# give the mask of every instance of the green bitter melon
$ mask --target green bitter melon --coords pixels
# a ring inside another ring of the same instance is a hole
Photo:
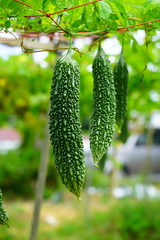
[[[111,69],[110,62],[107,58],[105,53],[99,45],[97,54],[94,59],[92,68],[93,70],[93,80],[94,78],[93,87],[93,101],[91,121],[90,132],[90,146],[92,153],[93,159],[95,163],[95,166],[97,166],[97,162],[101,159],[111,144],[113,136],[115,120],[116,107],[115,90],[114,85],[113,74]]]
[[[63,183],[69,190],[71,192],[79,198],[84,182],[85,173],[84,156],[84,152],[82,138],[82,132],[80,120],[79,97],[80,74],[79,65],[71,55],[71,48],[67,53],[58,59],[56,64],[54,70],[51,89],[49,121],[50,137],[53,148],[53,151],[55,159],[55,165],[57,169]]]
[[[8,227],[8,219],[9,221],[8,216],[6,210],[4,208],[2,200],[2,192],[0,189],[0,224],[3,225],[7,225]]]
[[[121,132],[118,139],[123,143],[127,143],[126,142],[129,136],[128,127],[128,120],[127,116],[126,116],[123,122],[122,129],[121,127]]]
[[[127,105],[127,97],[128,79],[128,72],[127,65],[124,59],[123,55],[123,51],[122,50],[119,59],[114,68],[114,72],[113,70],[114,76],[114,81],[116,93],[116,122],[119,128],[121,129],[125,118],[126,117]]]
[[[99,169],[102,173],[104,171],[106,160],[107,162],[108,155],[107,150],[102,157],[98,164]]]

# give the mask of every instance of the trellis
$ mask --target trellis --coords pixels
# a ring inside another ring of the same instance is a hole
[[[95,31],[79,31],[78,33],[74,33],[66,30],[60,26],[60,24],[56,22],[52,16],[78,8],[88,5],[96,3],[101,1],[103,0],[96,0],[91,2],[90,2],[79,5],[69,8],[58,11],[52,13],[48,13],[40,9],[38,9],[39,12],[44,14],[34,15],[24,15],[25,18],[41,17],[45,17],[50,19],[54,24],[58,26],[60,30],[54,31],[53,30],[52,34],[43,34],[43,35],[47,36],[54,38],[54,34],[57,32],[61,34],[67,34],[68,36],[77,37],[86,37],[90,36],[93,39],[97,38],[101,39],[102,38],[106,38],[109,32],[100,32],[99,30]],[[24,53],[29,53],[38,52],[26,49],[23,45],[23,37],[32,38],[33,38],[33,33],[35,37],[36,36],[42,35],[40,32],[26,32],[22,33],[18,32],[18,33],[22,38],[22,40],[20,41],[15,37],[13,33],[11,33],[19,43]],[[154,20],[145,22],[141,22],[141,23],[128,26],[115,29],[113,29],[113,31],[117,31],[118,33],[122,33],[126,31],[131,28],[137,28],[135,27],[145,26],[144,30],[145,28],[146,30],[146,26],[153,23],[158,22],[160,21],[160,19],[158,19]],[[71,48],[74,50],[80,53],[80,54],[84,54],[91,50],[94,45],[94,42],[88,49],[88,51],[84,52],[85,53],[79,51],[79,49],[75,48]],[[17,0],[12,0],[18,3],[27,7],[32,8],[32,6],[21,1]],[[48,51],[55,52],[58,50],[63,50],[66,48],[58,48],[58,45],[55,49],[51,50],[50,49],[44,50],[37,50],[40,51]],[[132,20],[142,21],[141,19],[132,17],[128,17],[128,19],[134,19]],[[0,18],[3,18],[1,15]]]
[[[35,204],[34,215],[32,225],[30,240],[34,240],[36,239],[38,226],[39,216],[40,209],[43,196],[43,192],[45,183],[47,164],[48,166],[49,153],[48,151],[49,145],[48,122],[46,126],[45,137],[45,143],[46,147],[42,149],[42,155],[37,183],[36,192],[36,200]],[[102,0],[96,0],[91,2],[83,4],[69,8],[59,11],[52,13],[47,13],[40,9],[38,11],[44,14],[34,15],[24,15],[25,18],[36,17],[44,17],[48,18],[55,24],[59,27],[59,30],[55,31],[57,32],[61,34],[65,34],[64,33],[73,37],[90,36],[92,39],[97,38],[96,41],[99,41],[99,39],[103,38],[107,37],[105,36],[110,32],[105,32],[93,31],[95,32],[87,31],[80,31],[77,33],[70,32],[61,27],[59,23],[56,22],[52,16],[68,11],[101,1]],[[22,36],[22,41],[21,41],[15,37],[13,33],[11,33],[16,39],[21,47],[23,52],[28,53],[33,53],[38,51],[33,50],[29,50],[24,47],[23,44],[23,37],[32,38],[36,36],[46,36],[54,38],[55,30],[52,34],[46,34],[38,32],[26,32],[22,33],[18,32],[19,35]],[[135,18],[131,18],[129,19],[134,19],[142,23],[137,24],[128,26],[115,29],[116,32],[122,33],[130,28],[134,28],[151,24],[155,22],[159,22],[160,20],[160,19],[155,20],[146,22],[141,22],[141,21],[141,19]],[[59,48],[58,45],[55,49],[51,50],[48,49],[44,50],[37,50],[40,51],[48,51],[55,52],[58,50],[63,50],[66,48]],[[32,6],[22,2],[18,0],[14,0],[14,1],[27,7],[32,8]],[[82,54],[85,54],[81,52],[77,49],[78,48],[71,48],[74,50]],[[92,45],[89,47],[87,52],[91,50],[91,49],[94,44],[90,44]],[[146,62],[145,67],[144,71],[146,68]]]

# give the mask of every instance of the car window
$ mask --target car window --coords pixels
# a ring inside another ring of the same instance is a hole
[[[160,129],[156,129],[153,136],[153,144],[156,145],[160,145]]]
[[[145,133],[141,134],[140,134],[137,140],[136,145],[137,146],[146,145],[147,139],[147,134]]]
[[[137,146],[143,146],[147,144],[147,133],[144,133],[140,134],[137,140],[136,145]],[[153,145],[160,145],[160,129],[155,129],[154,133],[153,134]]]

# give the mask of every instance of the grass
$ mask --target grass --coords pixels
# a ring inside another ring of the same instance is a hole
[[[85,195],[82,195],[82,202],[76,199],[69,193],[65,194],[62,202],[56,204],[46,201],[43,203],[40,216],[40,222],[38,236],[37,240],[81,240],[79,239],[88,240],[135,240],[160,240],[160,220],[159,209],[160,205],[159,200],[146,200],[141,201],[134,199],[127,199],[110,201],[106,196],[91,196],[86,208]],[[15,201],[4,203],[10,218],[10,229],[4,226],[0,226],[0,240],[28,240],[29,238],[33,208],[33,201],[21,201],[17,200]],[[50,225],[45,221],[48,216],[54,217],[57,221],[57,225]]]
[[[127,198],[119,200],[110,200],[108,196],[107,186],[109,186],[109,177],[106,176],[98,171],[94,171],[92,175],[92,185],[100,189],[104,189],[104,195],[99,195],[99,194],[91,196],[86,199],[86,194],[82,192],[82,201],[78,201],[75,197],[66,190],[61,202],[55,203],[44,200],[41,210],[39,228],[37,240],[97,240],[156,240],[160,240],[160,216],[159,212],[160,204],[160,200],[139,200],[131,198]],[[10,228],[0,225],[0,240],[29,240],[30,230],[31,226],[34,203],[33,201],[20,200],[16,199],[17,200],[5,202],[4,204],[9,216],[10,220],[9,224]],[[141,182],[141,179],[137,178],[124,178],[119,181],[119,184],[133,186],[137,183]],[[46,220],[50,218],[57,220],[57,225],[50,225]],[[55,194],[52,199],[56,201],[58,195]]]

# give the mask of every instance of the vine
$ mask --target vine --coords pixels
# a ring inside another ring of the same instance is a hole
[[[100,1],[102,0],[96,0],[92,2],[91,2],[76,6],[69,8],[59,11],[52,13],[47,14],[49,15],[49,16],[57,14],[62,13],[66,11],[72,10],[80,7],[95,3]],[[31,17],[44,17],[47,15],[28,15],[30,16],[26,15],[28,16],[23,16],[28,18]],[[21,2],[17,0],[13,0],[19,2],[19,3]],[[44,12],[40,10],[38,10],[41,12]],[[21,4],[23,4],[22,1]]]
[[[145,38],[145,65],[143,70],[141,80],[140,78],[140,83],[142,87],[143,90],[143,84],[142,84],[144,76],[144,74],[147,69],[147,58],[148,50],[148,46],[150,42],[148,39],[148,33],[146,27],[145,30],[145,35],[146,33]]]
[[[107,34],[107,33],[116,31],[122,33],[120,32],[127,31],[129,29],[146,25],[157,22],[160,22],[160,19],[153,20],[149,21],[122,27],[118,28],[113,28],[113,26],[110,30],[112,31],[106,31],[106,27],[105,26],[101,29],[99,29],[95,31],[82,31],[74,32],[70,30],[67,29],[67,30],[58,23],[50,16],[55,15],[61,13],[62,13],[75,9],[84,7],[88,5],[95,4],[99,2],[103,3],[104,5],[102,9],[103,11],[106,10],[104,2],[105,3],[107,3],[103,0],[97,0],[86,3],[85,3],[75,6],[69,8],[65,8],[62,10],[51,13],[47,13],[46,11],[39,9],[37,10],[42,13],[44,14],[37,15],[31,14],[33,15],[24,15],[25,18],[41,18],[46,17],[50,19],[59,29],[56,29],[56,32],[59,32],[60,29],[61,31],[69,36],[72,35],[70,36],[80,37],[91,36],[95,34]],[[12,0],[15,2],[30,8],[32,8],[32,6],[21,1],[17,0]],[[142,19],[141,18],[133,17],[128,17],[127,15],[127,19],[130,20],[138,21],[142,21]],[[120,11],[120,15],[125,16],[126,14],[125,10],[121,7],[124,5],[120,6],[119,5]],[[3,5],[2,1],[1,0],[0,3],[5,12],[8,17],[12,17],[12,15],[11,15],[8,13]],[[5,18],[2,16],[0,16],[0,19]],[[109,3],[114,1],[106,1]],[[14,18],[16,16],[14,15],[13,15]],[[117,9],[115,12],[117,13]],[[110,6],[109,4],[107,5]]]
[[[51,34],[46,33],[45,35],[54,38],[54,35],[56,32],[60,34],[62,33],[68,37],[72,36],[73,37],[85,37],[89,36],[92,38],[97,38],[88,48],[86,52],[82,52],[77,48],[71,48],[80,54],[80,55],[85,54],[92,50],[92,48],[98,44],[102,39],[107,38],[109,33],[114,33],[116,32],[121,33],[126,32],[131,30],[129,29],[138,29],[143,25],[146,32],[147,26],[152,27],[151,24],[160,22],[160,19],[154,19],[143,23],[143,15],[136,16],[136,15],[132,16],[128,16],[124,7],[125,3],[124,0],[124,5],[116,0],[97,0],[65,8],[65,0],[64,1],[64,5],[60,3],[63,6],[59,6],[63,9],[49,13],[45,9],[38,8],[38,11],[43,14],[25,14],[21,17],[27,18],[32,23],[36,18],[40,19],[40,23],[36,22],[35,26],[40,27],[41,31],[34,32],[38,37],[42,32],[49,31],[49,29],[44,31],[43,23],[41,27],[41,22],[43,18],[50,19],[54,24],[53,31],[50,28]],[[55,20],[56,19],[51,16],[61,14],[72,11],[71,17],[68,22],[72,25],[72,21],[74,17],[72,10],[77,9],[83,9],[81,18],[87,18],[87,11],[85,7],[90,6],[94,4],[94,9],[91,16],[96,21],[100,21],[105,20],[102,22],[108,21],[106,15],[110,16],[112,13],[112,23],[118,21],[119,25],[123,22],[132,21],[132,22],[141,21],[141,23],[129,25],[129,26],[115,26],[109,25],[111,22],[107,22],[108,28],[105,24],[101,25],[104,26],[100,28],[96,30],[92,30],[82,29],[77,30],[76,32],[69,28],[64,26],[64,20],[62,20],[61,24]],[[20,28],[19,25],[17,28],[20,30],[19,35],[22,35],[22,40],[19,40],[14,34],[14,33],[8,30],[11,25],[9,21],[16,16],[18,19],[18,12],[17,15],[10,13],[10,8],[9,4],[3,4],[2,0],[0,2],[2,6],[3,11],[4,9],[5,16],[0,16],[0,19],[5,18],[6,16],[10,19],[5,21],[5,31],[13,35],[18,42],[22,50],[22,52],[27,53],[41,52],[46,51],[55,52],[58,50],[65,50],[68,48],[61,48],[57,45],[54,49],[38,49],[36,50],[26,49],[23,44],[23,37],[27,36],[33,38],[33,32],[28,31],[32,26],[27,27],[27,24]],[[34,12],[36,7],[32,8],[32,3],[31,5],[18,0],[12,0],[17,4],[29,8],[29,13],[31,8]],[[141,81],[141,85],[143,79],[144,73],[147,67],[146,60],[146,55],[145,57],[145,67],[142,76]],[[148,42],[146,42],[146,54],[147,56]],[[54,7],[59,2],[55,0]],[[77,2],[83,2],[82,0],[78,0]],[[114,22],[113,19],[117,19]],[[97,10],[100,9],[101,11]]]

